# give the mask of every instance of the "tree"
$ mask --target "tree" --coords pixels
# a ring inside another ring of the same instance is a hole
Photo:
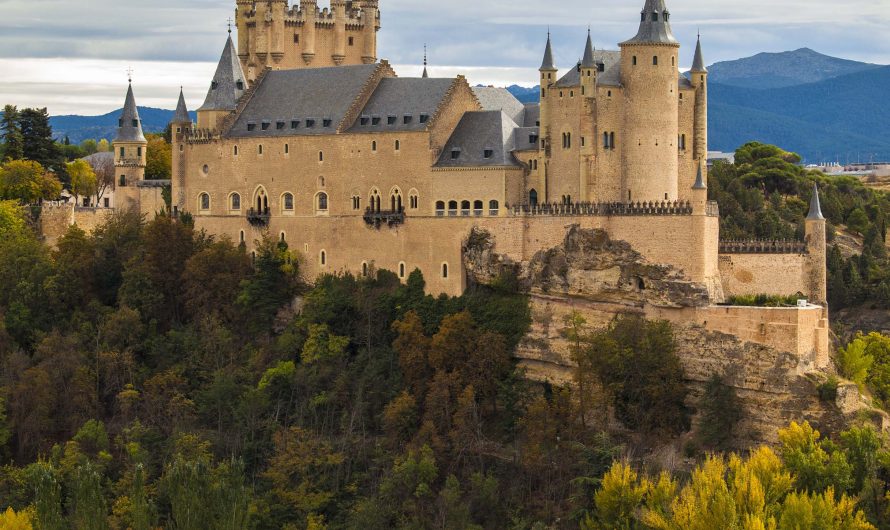
[[[90,197],[98,193],[98,187],[97,176],[90,165],[81,158],[67,164],[67,169],[70,180],[71,191],[78,197]]]
[[[87,159],[96,177],[96,199],[98,204],[108,189],[114,187],[116,170],[115,169],[113,156],[106,156],[98,155]]]
[[[869,344],[867,340],[860,334],[856,339],[845,347],[840,349],[838,353],[838,367],[843,375],[855,383],[859,386],[860,391],[864,391],[869,373],[875,361],[874,357],[867,352]]]
[[[92,139],[88,139],[81,142],[80,147],[82,149],[86,156],[88,156],[98,152],[98,144],[96,140]]]
[[[831,488],[839,492],[847,492],[853,486],[852,468],[843,452],[831,443],[821,441],[821,434],[812,428],[808,422],[801,424],[792,422],[788,428],[779,431],[780,453],[784,462],[794,477],[796,486],[800,489],[815,493],[821,493]]]
[[[250,260],[245,251],[235,245],[225,236],[220,241],[215,241],[189,258],[182,276],[186,312],[192,319],[208,315],[215,315],[228,325],[236,325],[238,314],[236,303],[242,282],[249,278],[251,271]]]
[[[19,123],[19,110],[14,106],[10,105],[6,105],[3,110],[3,115],[0,121],[0,129],[2,129],[3,158],[0,158],[0,162],[8,160],[18,160],[24,158],[24,141]]]
[[[742,417],[741,406],[733,388],[726,384],[721,376],[714,374],[708,381],[699,406],[702,416],[698,431],[699,440],[708,448],[725,450],[733,440],[735,427]]]
[[[44,168],[37,162],[22,160],[12,160],[0,166],[0,199],[14,199],[26,204],[44,200],[56,199],[60,194],[62,190],[61,184],[53,174],[45,172]]]
[[[145,178],[148,179],[169,180],[171,176],[172,148],[170,144],[160,135],[147,135],[147,144]]]
[[[255,334],[269,329],[279,309],[290,302],[295,290],[297,277],[296,266],[287,250],[279,247],[278,243],[266,235],[259,243],[254,264],[254,274],[242,283],[240,293],[237,299],[237,304],[241,311],[248,331]]]
[[[22,207],[17,204],[13,201],[0,201],[0,239],[16,239],[24,234],[26,227],[26,223]]]
[[[98,143],[97,148],[97,152],[111,152],[111,146],[110,142],[106,139],[102,138]]]
[[[24,154],[23,158],[37,162],[52,171],[64,171],[64,159],[53,138],[52,131],[49,121],[49,116],[46,108],[33,109],[28,107],[19,113],[19,122],[22,133],[24,149]]]
[[[10,506],[5,513],[0,513],[0,530],[33,530],[32,516],[30,511],[27,510],[16,513]]]

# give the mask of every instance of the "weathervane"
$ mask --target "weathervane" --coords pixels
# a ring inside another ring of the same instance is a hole
[[[228,29],[228,33],[231,34],[232,32],[232,24],[233,20],[230,18],[228,18],[227,21]]]
[[[132,76],[134,72],[133,68],[129,66],[128,67],[126,71],[128,76],[128,79],[129,83],[132,83]]]

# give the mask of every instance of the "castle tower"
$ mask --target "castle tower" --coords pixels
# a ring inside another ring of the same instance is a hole
[[[242,68],[249,76],[248,80],[252,82],[255,78],[255,73],[256,65],[251,62],[250,57],[250,50],[255,47],[255,43],[251,39],[251,32],[248,28],[248,23],[254,16],[254,0],[236,0],[236,6],[235,17],[238,40],[238,56],[242,64]]]
[[[616,139],[616,145],[621,151],[624,174],[622,180],[622,199],[629,202],[674,200],[678,198],[679,155],[676,143],[679,129],[678,59],[679,43],[673,36],[670,24],[670,14],[663,0],[646,0],[637,36],[621,44],[621,80],[625,96],[624,129],[620,139]]]
[[[335,65],[341,65],[345,59],[346,53],[347,38],[346,33],[347,16],[346,11],[346,0],[331,0],[331,9],[333,13],[334,21],[334,48],[332,58]]]
[[[595,93],[597,70],[597,65],[595,61],[591,35],[589,28],[583,58],[581,62],[581,77],[582,95],[591,98],[595,97]]]
[[[132,87],[130,82],[115,138],[113,142],[114,162],[116,172],[115,201],[118,207],[138,207],[139,192],[137,188],[138,184],[144,180],[147,160],[147,142],[144,135]]]
[[[181,89],[175,113],[171,123],[173,153],[171,170],[172,210],[175,215],[184,204],[184,182],[186,162],[185,141],[187,136],[194,127],[187,107],[182,89]]]
[[[827,305],[827,253],[826,220],[822,214],[818,186],[814,184],[809,213],[805,221],[805,239],[808,251],[810,292],[808,294],[813,303]]]
[[[361,7],[363,22],[363,41],[362,62],[365,64],[372,64],[376,62],[377,58],[377,49],[376,34],[380,27],[379,18],[378,0],[363,0]]]
[[[229,34],[209,90],[203,105],[198,110],[198,129],[213,130],[217,129],[221,120],[235,111],[237,106],[237,102],[244,93],[246,86],[245,77],[230,34]]]
[[[540,145],[538,146],[539,152],[543,151],[543,159],[546,160],[549,156],[551,145],[550,141],[551,127],[551,102],[552,96],[550,92],[550,88],[556,81],[557,68],[554,63],[551,40],[549,30],[547,40],[541,67],[539,68],[541,93],[540,102],[540,132],[539,137]],[[539,198],[540,202],[548,202],[547,192],[546,194],[547,162],[544,162],[545,190],[539,190]]]
[[[303,27],[301,36],[302,40],[302,58],[306,65],[310,65],[315,57],[316,30],[317,32],[316,23],[317,13],[318,9],[316,0],[300,0],[300,12],[302,16],[303,23]]]
[[[694,128],[694,140],[693,155],[695,160],[707,159],[708,132],[707,107],[708,102],[707,85],[707,78],[708,72],[703,58],[700,35],[699,34],[696,46],[693,64],[690,73],[690,79],[691,83],[696,90]]]

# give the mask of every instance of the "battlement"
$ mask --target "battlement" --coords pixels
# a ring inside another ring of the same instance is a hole
[[[719,254],[808,254],[808,248],[805,242],[794,240],[724,240],[720,241],[719,250]]]
[[[204,144],[221,139],[221,135],[216,131],[208,129],[199,129],[195,128],[189,130],[184,134],[185,142],[191,144]]]
[[[530,206],[525,205],[508,207],[510,214],[514,216],[656,216],[693,215],[693,208],[690,201],[660,201],[662,202],[610,203],[599,203],[585,202],[564,204],[560,203],[545,204]]]

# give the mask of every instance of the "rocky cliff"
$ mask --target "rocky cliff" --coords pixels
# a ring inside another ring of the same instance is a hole
[[[886,423],[886,415],[871,410],[852,385],[841,385],[836,403],[820,400],[818,387],[829,375],[811,371],[807,362],[794,353],[754,342],[708,328],[707,321],[689,317],[692,312],[709,305],[706,287],[686,280],[682,273],[669,266],[650,263],[626,242],[611,240],[604,231],[569,227],[562,245],[539,253],[527,262],[516,263],[496,253],[496,243],[484,232],[474,231],[467,240],[464,253],[469,282],[488,284],[506,273],[515,274],[522,288],[529,293],[534,321],[528,334],[518,347],[517,354],[532,379],[570,385],[574,376],[570,342],[565,337],[566,322],[574,315],[580,315],[591,329],[605,327],[617,314],[631,312],[651,318],[669,320],[673,325],[679,355],[690,390],[689,406],[696,409],[708,378],[717,373],[736,391],[744,410],[744,418],[738,429],[737,437],[740,449],[759,443],[775,443],[778,429],[786,427],[790,421],[807,420],[826,432],[836,432],[865,409],[880,426]]]

